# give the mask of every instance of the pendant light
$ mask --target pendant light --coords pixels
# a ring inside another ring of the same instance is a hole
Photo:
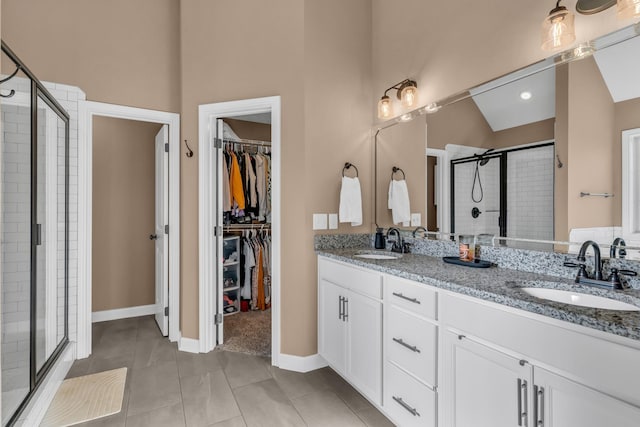
[[[418,100],[417,84],[414,80],[406,79],[392,86],[385,91],[378,103],[378,119],[388,119],[394,116],[392,101],[388,95],[387,97],[387,92],[395,88],[397,97],[401,102],[402,106],[407,110],[414,108],[417,104]]]
[[[619,19],[626,19],[640,17],[640,0],[617,0],[617,15]]]
[[[558,0],[555,8],[551,10],[549,14],[542,24],[542,40],[541,49],[549,51],[553,51],[562,49],[573,43],[576,39],[574,25],[574,14],[569,11],[566,7],[560,5],[560,0]]]

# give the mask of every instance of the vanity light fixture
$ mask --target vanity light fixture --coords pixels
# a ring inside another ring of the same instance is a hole
[[[562,49],[573,43],[576,38],[574,24],[574,14],[569,11],[566,7],[560,5],[560,0],[558,0],[555,8],[550,11],[549,14],[542,23],[542,40],[541,49],[549,51],[554,51]]]
[[[619,19],[626,19],[640,17],[640,0],[617,0],[617,15]]]
[[[383,97],[382,96],[378,103],[378,118],[383,119],[390,119],[393,115],[393,107],[391,99],[386,93],[394,88],[397,92],[397,97],[406,109],[410,109],[416,106],[418,99],[417,84],[414,80],[406,79],[396,84],[385,90]]]

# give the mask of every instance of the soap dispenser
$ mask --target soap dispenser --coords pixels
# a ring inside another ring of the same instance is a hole
[[[383,228],[378,227],[377,229],[376,227],[375,244],[375,249],[385,249],[386,244],[385,239],[385,237],[383,233]]]

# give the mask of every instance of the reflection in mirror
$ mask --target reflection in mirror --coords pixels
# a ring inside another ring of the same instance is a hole
[[[622,130],[640,129],[640,85],[636,76],[640,61],[640,39],[630,27],[611,35],[604,36],[593,43],[598,50],[591,56],[553,66],[560,56],[536,64],[472,89],[452,103],[431,114],[384,128],[378,132],[376,140],[376,221],[379,226],[390,227],[392,222],[387,202],[391,166],[399,166],[406,172],[412,211],[421,214],[421,225],[434,232],[476,234],[487,233],[505,237],[500,240],[504,245],[546,250],[573,251],[577,245],[561,246],[557,242],[582,242],[591,238],[607,248],[616,237],[625,237],[629,246],[640,246],[622,231]],[[611,194],[615,197],[581,196],[581,193]]]

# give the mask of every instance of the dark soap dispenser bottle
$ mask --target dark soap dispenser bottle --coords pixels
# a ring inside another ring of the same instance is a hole
[[[385,239],[383,232],[383,228],[376,228],[375,243],[375,249],[385,249],[386,244]]]

